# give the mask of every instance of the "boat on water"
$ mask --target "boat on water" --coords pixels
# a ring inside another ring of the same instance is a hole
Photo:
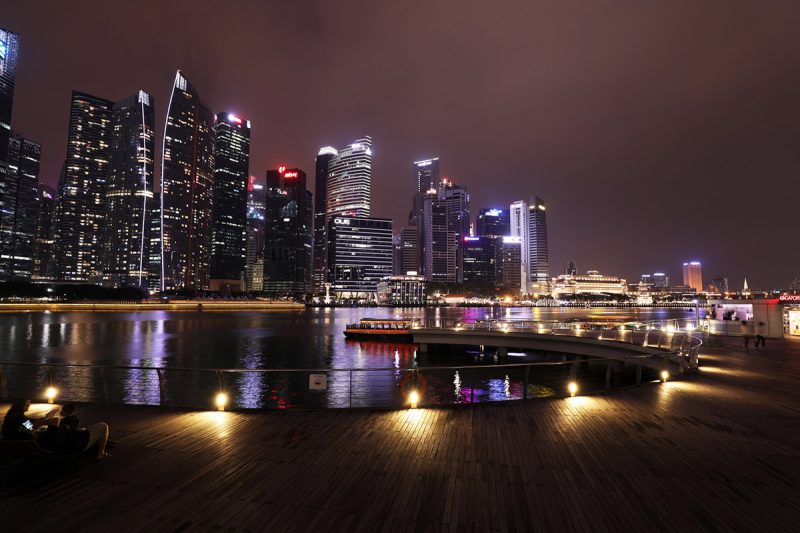
[[[412,342],[411,329],[415,322],[411,320],[395,319],[385,319],[363,318],[356,324],[348,324],[345,329],[344,334],[348,339],[379,340],[398,342]]]

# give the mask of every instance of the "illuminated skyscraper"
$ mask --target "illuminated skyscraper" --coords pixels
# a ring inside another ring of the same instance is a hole
[[[5,175],[5,202],[0,215],[0,279],[17,278],[30,278],[33,271],[33,258],[38,208],[39,173],[41,154],[41,145],[12,132],[9,141],[7,156],[7,171]]]
[[[11,129],[11,122],[16,73],[19,50],[19,35],[0,28],[0,209],[3,205],[3,180],[4,168],[8,160],[8,152]]]
[[[103,278],[116,286],[136,286],[144,289],[148,287],[149,251],[149,226],[148,215],[154,200],[153,185],[155,146],[154,123],[154,101],[147,92],[139,92],[115,104],[112,112],[109,172],[104,204],[105,210],[103,249]]]
[[[86,281],[92,278],[99,278],[102,270],[102,241],[104,224],[107,182],[109,175],[109,162],[112,133],[112,118],[113,102],[73,90],[71,99],[66,160],[65,167],[59,185],[56,224],[56,279],[72,281]]]
[[[326,222],[335,216],[369,217],[371,208],[372,149],[372,139],[368,135],[343,148],[330,158],[328,169],[328,175],[326,195]]]
[[[703,292],[704,288],[703,285],[701,267],[701,263],[697,261],[692,261],[683,263],[683,284],[694,289],[698,294]]]
[[[436,188],[440,182],[439,169],[439,158],[434,158],[413,162],[413,193],[423,193],[432,188]]]
[[[510,236],[510,224],[509,211],[500,209],[481,209],[478,214],[476,222],[476,232],[478,236]]]
[[[245,277],[247,290],[259,292],[263,290],[264,242],[266,207],[266,188],[263,184],[257,183],[255,176],[250,176],[248,182],[247,219],[247,239]]]
[[[264,278],[263,289],[265,293],[275,296],[290,296],[300,299],[310,292],[312,269],[312,193],[306,189],[306,173],[296,168],[290,169],[282,166],[278,169],[267,171],[264,264]]]
[[[315,171],[314,216],[313,261],[313,294],[319,295],[325,292],[324,285],[327,280],[327,236],[326,213],[326,204],[330,162],[339,152],[333,147],[324,147],[319,150],[316,160]]]
[[[329,276],[333,284],[333,290],[337,297],[342,299],[373,300],[377,298],[378,283],[392,274],[393,252],[393,222],[389,219],[338,216],[331,219],[328,230],[329,241],[328,248],[329,256],[329,267],[332,271]]]
[[[176,75],[168,108],[162,147],[161,223],[162,271],[161,280],[162,290],[178,290],[182,289],[201,290],[209,289],[211,252],[214,170],[214,116],[206,105],[201,101],[197,92],[179,70]]]
[[[228,113],[224,112],[217,114],[215,132],[214,203],[211,273],[211,291],[225,290],[240,291],[246,290],[243,282],[246,263],[247,204],[248,194],[250,133],[250,121]]]
[[[546,207],[543,201],[537,197],[532,197],[528,202],[522,201],[516,201],[510,205],[510,231],[512,236],[520,238],[521,244],[520,256],[521,272],[521,278],[520,289],[523,294],[544,294],[549,293],[549,250],[546,217]]]

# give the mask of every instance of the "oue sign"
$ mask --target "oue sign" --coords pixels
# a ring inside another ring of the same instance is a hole
[[[350,225],[350,219],[336,218],[334,220],[334,224],[337,225]]]
[[[326,374],[311,374],[309,377],[309,390],[327,390],[327,380],[328,378]]]

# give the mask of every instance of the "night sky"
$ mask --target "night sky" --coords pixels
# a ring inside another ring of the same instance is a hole
[[[784,286],[800,273],[800,30],[800,3],[793,1],[546,2],[394,1],[146,1],[51,1],[3,2],[0,26],[21,34],[21,53],[14,104],[13,129],[43,144],[42,180],[55,185],[65,153],[70,91],[74,89],[117,101],[142,88],[156,98],[158,147],[175,70],[179,67],[214,111],[232,111],[252,120],[251,173],[263,179],[266,169],[283,164],[302,167],[312,176],[317,148],[327,145],[340,147],[365,134],[374,136],[373,216],[392,217],[401,228],[410,206],[412,160],[439,155],[443,174],[470,188],[473,217],[481,207],[506,207],[511,201],[539,194],[547,202],[552,275],[559,274],[570,259],[582,270],[594,269],[635,279],[643,272],[667,271],[678,284],[683,260],[702,260],[704,281],[723,274],[737,290],[746,275],[751,287],[766,289]]]

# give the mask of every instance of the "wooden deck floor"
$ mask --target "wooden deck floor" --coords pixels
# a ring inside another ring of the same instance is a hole
[[[391,412],[340,411],[248,413],[188,413],[149,408],[82,406],[83,421],[106,420],[119,443],[112,458],[97,464],[71,463],[45,467],[28,464],[4,464],[0,469],[0,528],[4,531],[102,530],[107,531],[246,530],[283,531],[796,531],[800,522],[800,342],[771,340],[768,350],[741,353],[739,346],[706,347],[701,374],[680,382],[639,387],[603,396],[521,402],[461,408]]]

